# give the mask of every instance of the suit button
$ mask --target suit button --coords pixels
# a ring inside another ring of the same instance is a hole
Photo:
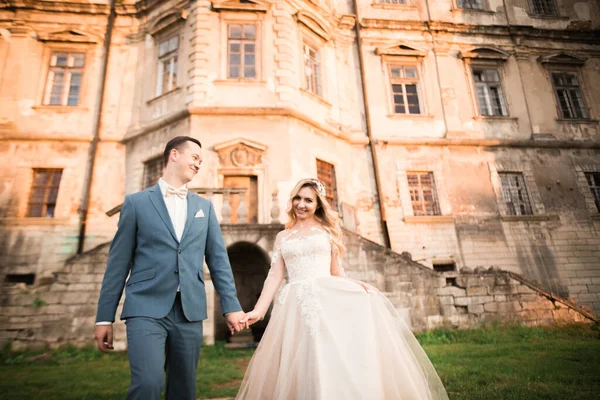
[[[178,253],[181,254],[183,252],[180,250],[178,250]]]
[[[179,273],[179,270],[175,270],[174,273],[177,274]]]

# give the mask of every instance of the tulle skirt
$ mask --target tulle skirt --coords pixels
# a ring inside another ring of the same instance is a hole
[[[448,399],[447,394],[438,376],[424,351],[388,299],[379,292],[368,294],[361,286],[349,279],[329,276],[285,285],[276,301],[269,324],[255,353],[251,360],[236,399],[261,400],[401,400]]]

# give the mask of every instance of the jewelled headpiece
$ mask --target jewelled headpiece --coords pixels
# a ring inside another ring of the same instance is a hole
[[[320,196],[324,198],[326,197],[326,190],[324,186],[319,180],[315,179],[309,179],[308,181],[315,184],[317,186],[317,190]]]

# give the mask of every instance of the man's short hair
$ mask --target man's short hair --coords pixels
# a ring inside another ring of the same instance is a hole
[[[178,136],[173,138],[166,144],[165,149],[163,154],[165,167],[167,165],[169,158],[170,152],[174,149],[181,151],[182,147],[187,143],[185,142],[191,142],[196,144],[200,147],[202,147],[200,141],[194,138],[187,136]]]

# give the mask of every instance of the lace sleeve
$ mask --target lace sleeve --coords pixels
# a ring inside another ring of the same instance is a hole
[[[285,272],[285,264],[282,257],[281,252],[281,234],[277,236],[277,237],[271,257],[270,268],[266,278],[265,283],[270,279],[272,279],[275,277],[279,280],[284,276]]]
[[[332,276],[337,276],[346,277],[346,275],[342,263],[342,259],[338,248],[332,242],[331,247],[331,264],[330,268]]]

